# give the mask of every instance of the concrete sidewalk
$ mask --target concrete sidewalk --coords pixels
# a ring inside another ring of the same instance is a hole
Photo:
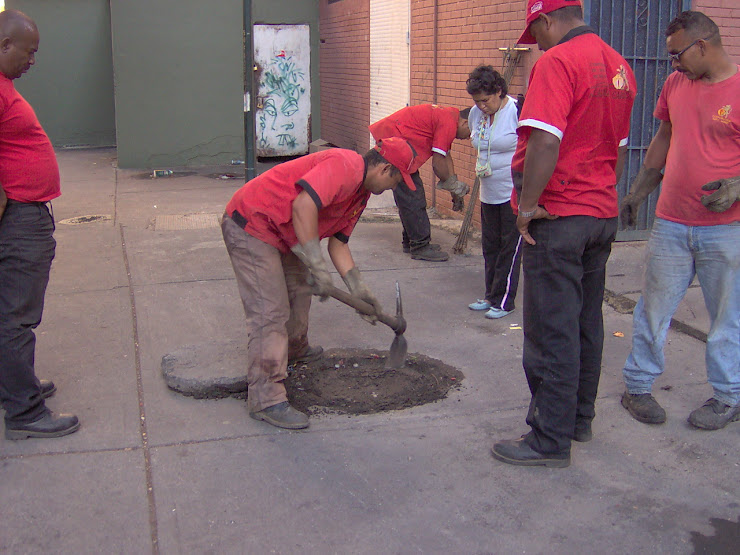
[[[37,372],[59,386],[49,405],[55,411],[75,412],[83,423],[79,432],[61,439],[12,442],[0,438],[0,553],[583,553],[690,553],[707,544],[717,552],[736,548],[740,515],[740,423],[716,432],[701,432],[686,424],[687,414],[712,395],[706,380],[702,335],[709,327],[699,289],[693,288],[675,316],[679,330],[669,330],[666,374],[659,379],[654,393],[668,413],[668,423],[655,427],[635,422],[620,405],[622,365],[629,350],[632,324],[628,306],[640,293],[644,243],[616,243],[608,270],[604,363],[593,442],[573,445],[572,466],[563,470],[515,467],[496,462],[489,453],[493,441],[522,435],[529,393],[521,366],[521,311],[492,322],[466,306],[482,294],[483,271],[479,245],[441,265],[413,260],[400,252],[400,224],[367,216],[359,225],[349,245],[367,280],[385,306],[394,306],[394,280],[402,284],[409,351],[423,353],[459,368],[467,379],[444,401],[407,410],[359,417],[328,415],[313,418],[310,430],[293,434],[250,419],[243,401],[189,399],[166,389],[160,370],[161,356],[189,344],[245,338],[244,319],[234,277],[216,222],[241,180],[218,180],[202,175],[160,179],[142,178],[143,172],[116,170],[114,150],[59,151],[64,195],[54,203],[58,244],[42,325],[38,328]],[[392,337],[387,328],[367,326],[352,310],[332,300],[312,306],[310,340],[325,347],[387,348]],[[436,225],[432,237],[451,251],[454,234]]]

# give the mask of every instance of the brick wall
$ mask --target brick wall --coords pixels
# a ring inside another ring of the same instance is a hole
[[[369,0],[341,0],[331,3],[327,0],[320,0],[320,66],[322,139],[341,147],[355,150],[363,154],[368,144],[370,67],[369,18]]]
[[[470,71],[480,64],[489,64],[502,73],[503,53],[497,49],[513,46],[523,30],[526,0],[497,1],[481,0],[437,0],[436,75],[434,60],[434,0],[411,0],[411,104],[433,103],[463,108],[471,106],[472,102],[465,89],[465,82]],[[474,178],[475,153],[468,140],[456,140],[453,146],[452,155],[458,177],[472,186]],[[452,212],[449,192],[436,194],[430,160],[421,170],[429,205],[434,205],[441,214],[463,217],[458,213]],[[512,95],[523,92],[526,77],[537,54],[535,45],[535,53],[525,53],[515,72],[510,89]],[[474,214],[474,222],[479,225],[479,209]]]
[[[709,17],[718,25],[722,37],[722,41],[726,51],[729,55],[736,63],[740,63],[740,0],[695,0],[692,4],[692,9],[698,11],[702,12]]]

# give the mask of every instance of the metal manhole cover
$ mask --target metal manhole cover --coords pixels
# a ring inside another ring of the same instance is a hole
[[[193,213],[195,214],[175,215],[158,215],[155,219],[154,229],[158,231],[186,230],[193,229],[208,229],[220,227],[220,223],[221,215],[214,213]]]
[[[60,224],[71,225],[75,225],[98,222],[109,221],[113,218],[109,215],[86,215],[65,219],[58,222]]]

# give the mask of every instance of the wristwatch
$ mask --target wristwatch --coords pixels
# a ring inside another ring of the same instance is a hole
[[[518,208],[518,215],[525,218],[531,218],[536,214],[537,208],[537,206],[534,210],[530,211],[524,211],[520,209],[522,208]]]

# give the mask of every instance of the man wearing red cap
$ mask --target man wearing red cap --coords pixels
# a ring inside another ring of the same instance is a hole
[[[453,209],[462,210],[465,195],[470,187],[456,178],[450,151],[454,139],[469,139],[470,131],[467,120],[469,109],[459,110],[452,107],[444,107],[431,104],[423,104],[403,108],[369,126],[370,131],[375,141],[391,137],[402,137],[413,147],[417,155],[410,171],[414,181],[406,186],[402,183],[393,193],[403,228],[402,245],[404,252],[410,253],[412,258],[429,261],[446,261],[450,257],[436,245],[431,244],[431,230],[426,208],[426,199],[423,183],[417,170],[431,157],[435,175],[439,178],[438,188],[450,191],[453,199]]]
[[[536,43],[545,52],[533,67],[518,130],[518,146],[511,165],[515,188],[511,201],[518,213],[517,226],[525,241],[522,264],[526,286],[523,294],[524,334],[523,364],[532,396],[527,421],[532,430],[520,439],[497,442],[493,447],[493,457],[510,464],[564,467],[570,464],[571,440],[589,441],[600,372],[603,342],[602,309],[606,263],[617,228],[618,209],[616,184],[621,176],[629,131],[630,115],[636,92],[635,78],[627,62],[585,25],[580,0],[528,0],[526,20],[527,27],[518,43]]]
[[[289,405],[283,383],[289,364],[318,358],[323,350],[319,347],[309,347],[307,336],[311,293],[327,299],[332,281],[319,241],[328,236],[328,251],[332,262],[353,295],[380,310],[378,301],[364,282],[348,247],[349,237],[366,205],[370,195],[396,188],[401,180],[413,186],[409,170],[414,162],[413,149],[401,138],[387,138],[363,156],[353,151],[340,149],[325,150],[278,165],[247,183],[237,191],[227,205],[221,225],[224,239],[234,270],[247,321],[248,341],[247,379],[248,383],[248,407],[251,417],[282,428],[299,429],[309,427],[308,417]],[[378,319],[373,316],[366,316],[373,324]]]

